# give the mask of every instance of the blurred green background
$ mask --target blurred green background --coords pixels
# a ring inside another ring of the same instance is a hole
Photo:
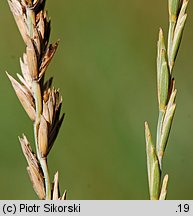
[[[60,47],[47,72],[47,77],[54,76],[54,86],[60,88],[63,99],[63,111],[67,114],[57,140],[49,158],[51,177],[58,170],[60,175],[61,190],[68,189],[68,199],[148,199],[148,190],[144,133],[144,121],[148,119],[154,139],[158,112],[156,86],[156,47],[158,30],[161,25],[167,33],[167,1],[157,0],[142,1],[112,0],[71,0],[55,1],[47,0],[47,8],[52,20],[51,42],[60,39]],[[0,5],[0,99],[1,103],[0,110],[0,135],[1,139],[0,150],[0,199],[37,199],[33,190],[26,171],[26,162],[22,153],[17,136],[25,133],[33,144],[33,132],[32,125],[20,104],[5,74],[5,69],[13,76],[20,71],[18,60],[24,50],[24,45],[8,7],[7,1],[3,0]],[[193,11],[193,6],[191,1],[188,10],[189,14],[180,50],[174,70],[178,92],[177,99],[177,109],[169,142],[164,160],[164,172],[168,172],[170,179],[169,184],[168,199],[193,199]]]

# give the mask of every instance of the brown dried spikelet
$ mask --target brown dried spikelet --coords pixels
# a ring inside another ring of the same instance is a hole
[[[43,58],[42,59],[41,65],[40,68],[40,73],[39,77],[42,77],[44,74],[54,55],[57,49],[59,42],[59,41],[54,44],[50,44],[46,51],[46,52]]]
[[[33,186],[34,189],[40,199],[45,199],[45,190],[44,179],[42,171],[38,161],[35,154],[33,153],[29,143],[26,137],[25,138],[24,134],[22,138],[19,137],[19,138],[24,155],[25,156],[28,163],[28,168],[27,166],[28,173],[32,182]]]
[[[59,181],[58,172],[57,172],[54,177],[53,189],[52,196],[52,200],[58,200],[60,196],[59,185]]]
[[[33,43],[30,39],[29,41],[31,43],[28,43],[28,45],[26,49],[27,60],[27,64],[28,66],[29,72],[31,75],[32,80],[37,79],[38,77],[39,72],[38,67],[38,62],[37,55],[34,44]]]
[[[66,200],[67,196],[66,190],[62,196],[60,196],[59,181],[59,174],[57,171],[54,177],[54,181],[52,187],[52,200]]]
[[[27,37],[29,34],[27,24],[27,20],[26,16],[24,12],[24,10],[21,4],[18,0],[8,0],[9,5],[13,15],[15,19],[15,21],[17,25],[23,39],[26,44],[27,44],[28,39]]]
[[[50,87],[48,90],[44,92],[43,112],[44,117],[49,124],[48,125],[48,150],[47,154],[50,151],[55,141],[64,119],[64,114],[60,117],[61,108],[62,104],[62,98],[59,102],[59,91],[53,88],[51,91]]]
[[[38,133],[38,145],[40,153],[42,157],[47,157],[48,149],[48,125],[46,120],[43,115],[41,115],[39,128]]]
[[[12,76],[7,73],[7,75],[11,82],[17,96],[26,112],[32,121],[35,121],[35,106],[33,97],[26,87],[19,84]]]

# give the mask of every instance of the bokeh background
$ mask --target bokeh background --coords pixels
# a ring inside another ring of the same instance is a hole
[[[67,189],[69,199],[148,199],[148,190],[144,133],[144,121],[148,119],[154,139],[158,112],[156,86],[156,46],[159,26],[163,27],[166,34],[168,24],[167,1],[157,0],[142,1],[112,0],[72,0],[54,1],[48,0],[46,5],[52,20],[52,31],[51,42],[60,39],[60,45],[56,55],[47,72],[47,77],[54,76],[54,86],[60,88],[63,99],[63,110],[67,115],[49,159],[51,177],[57,169],[60,174],[60,184],[62,190]],[[18,141],[18,135],[25,133],[33,144],[33,132],[32,125],[20,104],[5,74],[6,69],[13,76],[20,71],[18,60],[24,50],[24,45],[8,7],[7,1],[3,0],[0,5],[0,127],[0,199],[37,199],[30,182],[26,171],[26,163]],[[168,172],[170,179],[169,184],[168,199],[193,199],[193,11],[193,5],[191,1],[188,10],[189,14],[180,50],[174,70],[178,92],[177,99],[177,109],[164,161],[164,173]]]

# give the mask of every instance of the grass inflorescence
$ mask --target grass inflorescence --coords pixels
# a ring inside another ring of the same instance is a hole
[[[51,32],[50,24],[50,20],[44,8],[45,6],[46,0],[8,0],[9,5],[14,17],[26,47],[26,51],[23,55],[23,59],[20,60],[22,75],[18,74],[17,75],[20,82],[16,81],[12,76],[8,74],[10,80],[18,98],[29,117],[33,123],[34,130],[35,154],[32,150],[32,148],[26,136],[19,137],[22,149],[27,161],[28,165],[27,169],[35,191],[40,199],[56,200],[57,199],[66,199],[66,192],[61,197],[59,189],[58,173],[56,173],[52,184],[50,179],[47,159],[58,133],[64,118],[64,114],[60,117],[61,108],[62,104],[62,100],[59,95],[59,90],[52,87],[52,78],[46,81],[45,80],[45,72],[53,57],[58,46],[58,42],[49,45],[50,30]]]
[[[159,114],[157,126],[156,146],[153,142],[149,127],[146,121],[145,126],[146,148],[147,158],[147,162],[148,176],[150,199],[153,200],[162,200],[166,199],[167,191],[168,179],[168,175],[164,175],[162,182],[162,162],[167,144],[170,132],[175,111],[176,107],[175,98],[176,100],[176,93],[175,82],[173,76],[173,70],[176,57],[179,49],[184,28],[187,16],[186,11],[188,3],[188,0],[168,0],[169,16],[169,24],[168,37],[167,48],[164,38],[163,30],[160,28],[157,49],[157,87],[159,110]]]

